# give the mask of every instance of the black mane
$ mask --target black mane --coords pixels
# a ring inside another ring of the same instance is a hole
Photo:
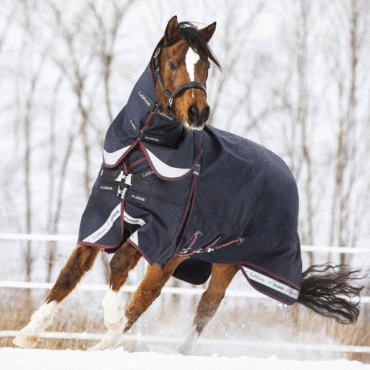
[[[185,39],[188,45],[194,50],[198,53],[203,60],[207,60],[208,58],[221,70],[221,66],[213,53],[208,44],[201,35],[198,29],[193,23],[189,22],[180,22],[179,24],[181,31],[180,36],[173,41],[177,42],[182,39]]]

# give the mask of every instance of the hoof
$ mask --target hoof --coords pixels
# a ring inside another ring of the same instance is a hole
[[[38,337],[24,334],[23,332],[20,332],[13,340],[12,342],[15,346],[26,349],[34,348],[36,345],[38,341]]]
[[[121,330],[109,330],[108,332],[101,341],[94,346],[88,349],[88,351],[101,351],[109,349],[114,349],[118,347],[119,345],[122,334]]]
[[[188,336],[183,344],[179,347],[178,352],[179,354],[186,355],[190,355],[193,353],[194,347],[196,343],[199,336],[199,334],[198,334],[194,331]]]
[[[188,356],[192,354],[193,353],[194,343],[195,345],[194,341],[190,341],[189,340],[185,341],[178,349],[178,353],[182,355]]]
[[[192,346],[186,345],[182,345],[178,350],[177,352],[182,355],[186,356],[190,356],[192,353]]]

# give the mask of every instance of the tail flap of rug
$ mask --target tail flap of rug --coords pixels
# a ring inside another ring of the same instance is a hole
[[[267,271],[261,271],[255,266],[252,267],[244,264],[239,266],[242,272],[247,279],[250,284],[258,291],[280,302],[285,304],[290,305],[294,304],[297,300],[300,292],[300,287],[296,284],[282,277],[277,276],[272,273],[268,273]]]

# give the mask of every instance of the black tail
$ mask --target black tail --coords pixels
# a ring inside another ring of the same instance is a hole
[[[338,322],[342,324],[356,323],[359,313],[359,308],[358,308],[360,293],[364,286],[356,286],[352,285],[352,281],[360,279],[358,270],[350,270],[347,266],[341,265],[323,264],[325,265],[314,265],[307,269],[302,275],[302,284],[300,294],[297,301],[321,315],[333,318]],[[351,301],[355,297],[355,302]]]

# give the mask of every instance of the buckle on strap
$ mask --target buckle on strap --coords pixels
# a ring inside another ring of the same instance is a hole
[[[196,163],[194,166],[193,170],[193,174],[197,176],[201,175],[200,174],[200,171],[201,167],[199,163]]]
[[[128,187],[124,187],[121,191],[121,187],[119,186],[117,190],[117,197],[121,197],[121,199],[125,200],[128,192]]]
[[[132,174],[125,174],[124,171],[121,171],[117,178],[114,180],[121,183],[124,179],[125,184],[129,186],[132,186]]]
[[[117,192],[117,196],[120,197],[122,198],[120,199],[126,199],[128,191],[128,187],[131,186],[132,186],[132,174],[125,174],[124,171],[121,171],[119,175],[115,180],[115,181],[120,182],[122,183],[124,179],[124,184],[122,189],[121,190],[121,186],[118,186]]]

